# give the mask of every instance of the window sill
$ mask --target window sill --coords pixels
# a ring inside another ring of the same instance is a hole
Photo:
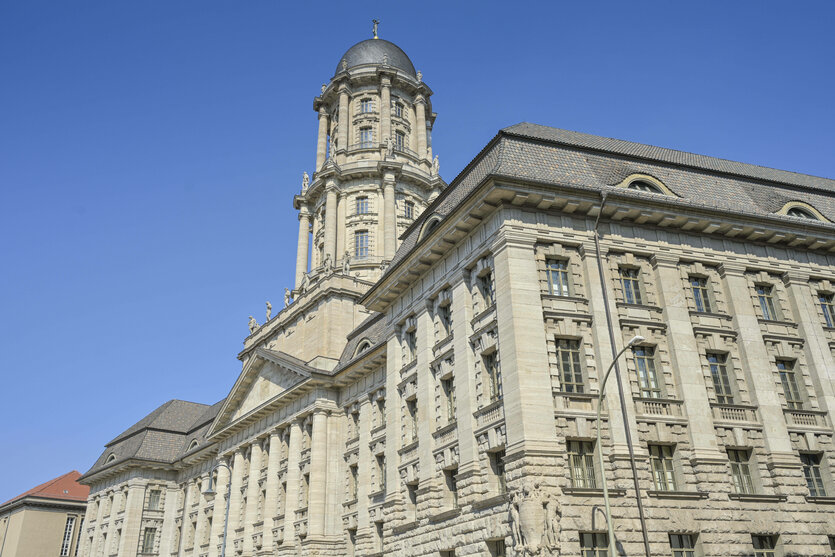
[[[495,302],[494,302],[485,309],[480,311],[471,320],[471,326],[473,326],[477,323],[482,320],[492,312],[495,310]]]
[[[728,496],[730,500],[735,500],[747,502],[782,502],[787,500],[787,496],[783,495],[763,494],[747,494],[729,493]]]
[[[810,503],[822,504],[826,504],[831,505],[835,504],[835,496],[807,496],[806,501]]]
[[[793,322],[780,319],[770,319],[758,318],[758,322],[762,324],[773,324],[786,326],[792,328],[796,328],[799,326]]]
[[[700,316],[716,318],[726,320],[730,320],[732,316],[722,313],[708,311],[704,311],[690,310],[689,312],[691,316]]]
[[[348,500],[343,503],[343,507],[348,507],[352,505],[356,504],[358,499],[355,497],[351,498],[353,499]]]
[[[642,309],[661,313],[662,310],[659,306],[647,304],[639,303],[632,303],[621,301],[617,301],[616,304],[617,307],[629,308]]]
[[[679,499],[683,500],[690,499],[703,499],[708,497],[708,493],[699,491],[680,491],[658,490],[648,490],[646,494],[650,497],[662,499]]]
[[[398,454],[402,455],[412,450],[413,449],[417,448],[418,444],[418,440],[414,440],[405,445],[400,449],[398,450]]]
[[[385,488],[382,488],[368,494],[368,497],[371,499],[386,495],[385,494]]]
[[[397,526],[393,528],[393,534],[396,535],[407,532],[414,529],[418,527],[418,522],[419,521],[415,520],[408,523]]]
[[[508,501],[508,497],[507,493],[500,493],[495,495],[482,499],[477,500],[472,503],[471,508],[473,510],[479,510],[503,504]]]
[[[454,508],[450,508],[440,512],[430,517],[430,522],[438,522],[450,519],[460,515],[461,513],[461,507],[456,507]]]
[[[547,299],[562,300],[583,303],[588,303],[588,300],[586,298],[574,295],[565,295],[553,294],[546,291],[541,294],[543,298]]]
[[[592,496],[603,497],[603,488],[588,488],[568,487],[563,489],[563,493],[572,496]],[[624,489],[613,488],[608,490],[610,496],[614,496],[618,497],[626,495],[626,490]]]

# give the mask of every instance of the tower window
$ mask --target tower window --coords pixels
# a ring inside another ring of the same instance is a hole
[[[373,147],[373,131],[371,127],[364,127],[360,129],[360,148],[368,148]]]
[[[360,101],[360,109],[361,113],[371,113],[373,110],[373,100],[369,98],[365,98]]]
[[[414,219],[414,209],[415,207],[413,201],[405,201],[404,208],[404,217],[411,220]]]
[[[400,131],[396,131],[395,136],[395,149],[401,151],[405,149],[405,134]]]
[[[818,298],[821,308],[822,309],[827,327],[835,327],[835,304],[833,299],[833,295],[829,294],[819,293]]]
[[[399,118],[403,118],[403,105],[400,103],[395,103],[394,108],[394,115]]]
[[[355,257],[360,259],[367,258],[369,254],[368,244],[369,240],[367,230],[360,230],[355,232]]]
[[[369,211],[369,202],[368,197],[364,196],[356,197],[356,214],[367,214]]]

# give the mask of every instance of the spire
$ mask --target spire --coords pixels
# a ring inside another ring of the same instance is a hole
[[[373,39],[378,39],[378,26],[380,22],[379,20],[375,19],[372,20],[373,26],[372,32],[373,34]]]

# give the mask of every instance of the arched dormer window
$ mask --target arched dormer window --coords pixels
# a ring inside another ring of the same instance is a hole
[[[189,445],[188,450],[189,451],[191,451],[196,448],[199,444],[196,438],[194,441],[193,439]]]
[[[357,356],[370,349],[371,345],[370,341],[366,339],[363,339],[358,345],[355,352],[354,356]]]
[[[440,223],[441,219],[441,215],[433,215],[428,218],[424,223],[421,231],[419,239],[422,239],[431,233]]]
[[[642,174],[632,174],[620,183],[615,185],[615,187],[662,195],[667,195],[674,196],[676,195],[659,180],[650,175]]]
[[[793,201],[785,204],[777,213],[796,218],[824,222],[831,222],[826,218],[816,209],[807,203],[797,201]]]
[[[114,454],[110,454],[107,458],[105,464],[109,464],[115,461],[116,459],[116,455]]]

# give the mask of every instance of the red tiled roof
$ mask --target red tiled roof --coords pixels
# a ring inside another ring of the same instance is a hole
[[[25,497],[36,497],[74,501],[86,501],[89,493],[89,487],[78,483],[77,479],[81,476],[80,472],[74,470],[70,472],[39,485],[7,501],[0,506],[4,506],[9,503],[19,500]]]

